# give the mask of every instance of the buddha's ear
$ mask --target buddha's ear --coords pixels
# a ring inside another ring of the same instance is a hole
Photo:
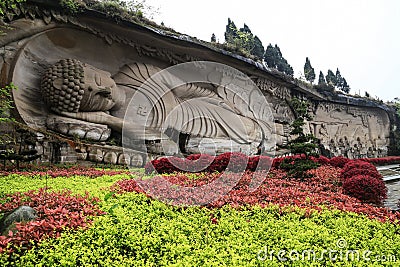
[[[61,78],[56,78],[53,82],[53,86],[57,89],[61,90],[63,83],[63,79]]]

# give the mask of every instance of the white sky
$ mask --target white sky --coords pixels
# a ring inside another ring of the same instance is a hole
[[[320,70],[326,75],[328,69],[335,71],[337,67],[352,89],[352,93],[359,93],[363,96],[365,90],[373,96],[388,101],[400,96],[400,83],[398,83],[400,67],[400,0],[266,0],[262,1],[250,0],[243,1],[233,0],[203,0],[199,1],[169,0],[146,0],[147,4],[159,10],[152,19],[178,31],[210,42],[211,33],[216,33],[217,41],[224,43],[224,33],[228,17],[232,19],[238,28],[243,27],[243,23],[247,24],[253,33],[259,37],[265,47],[270,43],[279,45],[283,55],[294,69],[294,77],[300,77],[305,61],[308,56],[315,70],[317,78]]]

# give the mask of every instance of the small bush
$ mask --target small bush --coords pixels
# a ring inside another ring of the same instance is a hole
[[[270,170],[271,167],[273,163],[273,159],[271,157],[267,156],[254,156],[249,158],[247,166],[247,170],[252,171],[252,172],[266,170],[266,171]]]
[[[374,178],[370,176],[364,175],[356,175],[345,180],[343,184],[343,192],[348,195],[356,198],[366,203],[378,205],[382,205],[383,200],[387,197],[387,189],[383,180]]]
[[[330,159],[324,156],[320,156],[318,157],[311,157],[311,161],[312,160],[317,163],[318,163],[322,166],[325,166],[330,164]]]
[[[347,158],[342,156],[337,156],[339,157],[334,157],[330,159],[329,164],[334,167],[341,168],[342,168],[351,160]]]
[[[208,171],[210,164],[211,166],[215,159],[215,157],[207,154],[192,154],[194,155],[189,155],[186,159],[186,170],[190,172],[197,172]]]
[[[354,169],[367,169],[376,170],[376,167],[372,164],[362,160],[350,160],[342,167],[342,171],[345,172],[347,172]]]
[[[378,172],[375,166],[370,163],[367,162],[362,160],[351,160],[344,166],[341,172],[340,176],[342,180],[345,180],[358,175],[364,175],[372,177],[378,179],[382,179],[382,175]]]
[[[238,172],[245,171],[247,166],[248,160],[248,156],[242,153],[238,152],[227,152],[217,156],[214,161],[209,167],[209,171],[212,172],[219,171],[217,172],[222,172],[226,170],[233,172]]]

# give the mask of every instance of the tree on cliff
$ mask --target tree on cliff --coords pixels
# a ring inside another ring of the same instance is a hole
[[[296,98],[292,98],[289,103],[295,115],[295,120],[292,122],[290,135],[295,136],[295,138],[290,141],[287,146],[295,157],[290,157],[286,159],[281,163],[280,167],[286,170],[288,176],[296,178],[303,179],[307,177],[306,171],[318,167],[318,163],[311,160],[311,156],[318,157],[317,150],[318,144],[317,146],[318,139],[312,134],[305,134],[304,132],[305,120],[311,120],[311,117],[308,112],[309,106],[310,105],[307,101]]]
[[[278,70],[288,75],[293,76],[293,68],[288,64],[287,60],[283,57],[279,47],[275,44],[275,46],[272,46],[272,44],[269,44],[266,50],[264,55],[264,59],[267,64],[268,67],[277,69]]]
[[[346,93],[348,93],[350,92],[350,88],[348,84],[347,83],[346,79],[343,77],[342,76],[338,68],[337,67],[335,78],[336,76],[336,87],[340,90]]]
[[[346,93],[349,93],[350,91],[350,87],[347,83],[346,79],[344,78],[343,78],[341,90]]]
[[[251,49],[251,54],[255,56],[257,59],[262,60],[264,55],[264,47],[260,39],[256,36],[254,36],[254,45],[252,51]]]
[[[325,78],[327,84],[332,86],[336,86],[337,82],[336,80],[336,76],[333,72],[333,71],[329,69],[327,74]]]
[[[262,60],[264,53],[264,47],[261,41],[258,37],[253,35],[248,25],[244,24],[243,28],[238,29],[232,20],[228,17],[228,24],[226,25],[225,38],[225,43],[235,48],[243,49],[245,53],[249,53],[249,54],[254,56],[257,60]]]
[[[212,40],[210,41],[215,43],[216,41],[216,37],[214,33],[212,33],[211,39]]]
[[[318,81],[318,85],[326,85],[325,77],[324,76],[322,72],[323,71],[320,71]]]
[[[237,40],[238,36],[238,30],[234,22],[229,18],[228,19],[228,24],[226,25],[226,29],[224,34],[225,40],[225,42],[230,44],[234,44],[236,38]]]
[[[315,79],[316,75],[315,74],[314,68],[312,66],[308,57],[306,57],[306,61],[304,67],[304,73],[306,80],[310,82],[311,83],[313,83]]]
[[[336,80],[336,84],[335,84],[339,89],[342,88],[344,82],[340,72],[338,68],[337,68],[335,76]]]

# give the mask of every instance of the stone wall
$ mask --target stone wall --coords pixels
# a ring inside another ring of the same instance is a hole
[[[116,22],[105,15],[88,9],[77,16],[71,15],[44,1],[29,1],[24,7],[8,11],[8,27],[0,40],[0,84],[4,85],[13,82],[19,89],[13,92],[13,96],[16,108],[13,115],[20,121],[34,129],[52,131],[76,144],[61,146],[58,156],[62,162],[81,160],[119,164],[125,163],[135,166],[141,166],[148,159],[142,151],[131,150],[125,151],[121,146],[115,145],[114,139],[121,140],[121,135],[114,133],[113,125],[98,123],[91,123],[61,116],[52,112],[42,98],[41,80],[47,69],[61,59],[68,58],[76,59],[95,67],[111,75],[120,87],[123,82],[118,83],[118,79],[126,66],[138,65],[138,72],[143,73],[143,68],[151,74],[151,69],[160,70],[183,62],[206,61],[218,62],[236,69],[242,73],[259,88],[271,108],[271,131],[266,138],[277,142],[267,149],[276,150],[276,154],[283,154],[288,151],[282,148],[290,139],[290,123],[295,119],[288,101],[294,96],[307,99],[312,103],[313,120],[308,123],[306,129],[321,140],[320,148],[325,154],[333,156],[342,155],[350,157],[378,157],[387,155],[394,129],[392,111],[386,106],[367,100],[337,95],[322,95],[316,91],[303,86],[291,78],[269,69],[259,63],[197,41],[186,36],[172,35],[164,31],[126,21]],[[219,146],[218,154],[225,151],[223,145],[238,151],[248,151],[254,153],[254,147],[237,143],[229,145],[228,139],[219,138],[189,138],[187,144],[188,153],[201,152],[201,144],[210,151],[212,146]],[[146,136],[146,145],[149,150],[154,152],[153,157],[163,153],[160,144],[168,144],[169,151],[176,151],[178,144],[174,147],[170,142],[150,139]],[[221,97],[220,88],[210,87],[195,89],[192,85],[188,90],[194,90],[190,96],[180,93],[185,97],[194,97],[205,90]],[[38,148],[43,154],[43,161],[49,160],[51,149],[49,144],[38,143]],[[230,78],[232,74],[221,70],[220,79],[225,80]],[[222,100],[237,105],[230,95],[223,95]],[[120,119],[125,110],[108,113]],[[124,88],[128,100],[132,96],[128,88]],[[144,114],[144,108],[138,110],[138,114]],[[232,123],[228,121],[226,128]]]

